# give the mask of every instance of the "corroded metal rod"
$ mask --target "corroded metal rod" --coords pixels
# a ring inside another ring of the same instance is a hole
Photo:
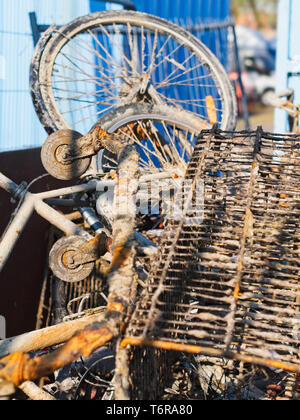
[[[278,360],[269,359],[258,357],[240,354],[236,352],[225,351],[219,350],[215,348],[211,348],[187,344],[178,343],[159,340],[143,340],[145,339],[127,337],[122,340],[121,345],[124,349],[128,346],[146,346],[161,349],[188,353],[193,354],[203,354],[209,356],[222,358],[223,357],[230,359],[258,365],[265,366],[292,372],[300,372],[300,366],[298,365],[282,362]]]
[[[0,358],[4,357],[16,352],[30,352],[40,350],[52,346],[63,343],[70,339],[75,333],[81,330],[88,325],[96,321],[101,321],[102,314],[99,313],[78,319],[46,328],[34,331],[4,340],[0,342]]]

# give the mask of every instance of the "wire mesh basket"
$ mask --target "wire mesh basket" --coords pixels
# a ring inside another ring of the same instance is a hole
[[[300,286],[299,281],[300,259],[300,229],[299,225],[300,207],[300,137],[264,133],[260,127],[255,132],[223,133],[216,128],[211,131],[203,131],[199,138],[185,178],[190,188],[182,188],[182,216],[170,217],[160,245],[159,255],[152,264],[147,286],[138,302],[125,334],[123,345],[148,346],[160,349],[197,353],[300,373]],[[199,194],[203,196],[203,206],[199,206]]]

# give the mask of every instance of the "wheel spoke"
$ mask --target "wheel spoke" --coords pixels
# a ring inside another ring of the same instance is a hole
[[[89,118],[91,126],[95,122],[92,118],[105,112],[111,107],[137,102],[172,105],[180,109],[192,111],[209,124],[210,118],[207,106],[207,98],[213,98],[217,123],[224,129],[234,124],[235,116],[235,101],[232,96],[232,88],[224,70],[213,56],[200,42],[188,33],[184,39],[184,30],[171,23],[137,12],[136,16],[125,11],[111,11],[101,14],[89,15],[78,20],[77,27],[72,22],[61,29],[57,30],[46,46],[41,59],[42,73],[47,76],[42,78],[39,84],[44,104],[34,104],[40,113],[41,120],[52,120],[54,125],[77,128],[78,124],[84,122],[85,128],[80,125],[80,131],[88,129]],[[172,141],[166,138],[172,148]],[[76,107],[68,105],[76,102]],[[46,53],[51,55],[48,60]],[[156,150],[152,144],[151,149]],[[180,155],[184,153],[181,148]],[[225,103],[227,107],[224,113]]]

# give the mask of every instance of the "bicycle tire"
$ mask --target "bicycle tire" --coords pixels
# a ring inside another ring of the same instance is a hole
[[[161,235],[169,218],[180,216],[180,208],[182,197],[179,192],[182,191],[184,178],[189,161],[192,156],[198,135],[204,127],[202,122],[191,112],[183,111],[164,105],[129,104],[111,111],[104,115],[95,125],[99,125],[108,132],[117,134],[117,140],[125,134],[127,127],[137,124],[146,125],[150,121],[150,131],[153,126],[159,130],[157,126],[162,125],[164,129],[162,135],[169,139],[166,130],[170,129],[184,134],[184,139],[189,139],[191,147],[182,166],[179,159],[172,163],[166,162],[154,168],[150,166],[145,168],[141,168],[142,160],[140,154],[140,177],[146,175],[147,180],[140,184],[138,199],[136,230],[145,238],[158,246]],[[112,214],[111,192],[102,202],[101,196],[97,199],[96,210],[102,222],[106,226],[111,227],[113,223],[113,218],[106,215]],[[153,256],[146,255],[137,257],[142,268],[140,272],[141,277],[146,279]],[[102,164],[105,159],[105,153],[110,154],[109,150],[105,150],[104,154],[98,153],[98,171],[104,168]],[[117,160],[112,174],[117,170],[118,164]],[[131,144],[135,137],[128,137],[128,140]],[[168,177],[164,179],[159,176],[168,173]],[[186,131],[190,136],[185,136]],[[139,152],[140,147],[136,147]],[[110,170],[106,171],[111,174]]]
[[[198,134],[204,129],[208,128],[208,124],[204,122],[192,113],[188,111],[180,110],[166,105],[138,104],[130,104],[115,109],[103,115],[97,122],[94,127],[98,125],[104,130],[111,134],[114,133],[123,134],[122,129],[132,128],[132,124],[142,124],[147,122],[160,124],[162,128],[155,127],[166,140],[170,142],[171,149],[178,145],[177,153],[175,150],[176,165],[182,163],[181,169],[184,173],[187,164],[192,154]],[[184,138],[177,141],[178,134],[174,134],[172,143],[169,134],[169,130],[181,130]],[[171,164],[164,159],[160,158],[160,163],[156,169],[166,169]],[[128,134],[128,141],[132,141],[142,148],[141,143],[135,135]],[[180,150],[180,144],[184,141],[189,142],[190,148],[188,150],[185,144]],[[161,150],[163,145],[161,144],[158,150]],[[155,137],[154,141],[161,141]],[[166,167],[162,166],[165,160]],[[155,161],[152,166],[155,167]]]
[[[235,95],[231,83],[228,78],[225,70],[219,61],[207,47],[190,33],[177,25],[158,17],[139,12],[125,11],[104,11],[86,15],[72,21],[59,29],[55,29],[51,37],[44,47],[42,54],[34,53],[40,57],[38,73],[39,84],[30,83],[33,96],[41,98],[40,102],[35,101],[34,105],[41,122],[49,133],[62,128],[79,128],[67,121],[59,108],[54,95],[53,81],[56,60],[66,46],[78,36],[105,25],[134,25],[144,31],[154,31],[156,35],[159,34],[174,42],[190,54],[187,60],[195,60],[205,69],[212,80],[220,98],[215,100],[220,101],[222,105],[220,121],[220,127],[225,130],[233,130],[236,124],[237,116],[237,108]],[[204,99],[188,99],[192,105],[201,100],[204,104]],[[179,72],[180,63],[170,64]],[[168,97],[166,101],[176,101],[181,104],[180,100]],[[40,93],[34,95],[34,91],[39,87]],[[169,62],[175,61],[169,56]],[[116,103],[111,107],[121,105]],[[90,125],[95,122],[91,120]],[[178,95],[173,87],[174,92]]]

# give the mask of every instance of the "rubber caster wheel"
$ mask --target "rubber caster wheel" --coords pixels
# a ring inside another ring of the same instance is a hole
[[[70,283],[81,281],[87,278],[92,272],[94,268],[94,262],[90,262],[85,264],[78,265],[72,264],[72,256],[80,250],[80,249],[89,242],[83,238],[79,236],[71,236],[69,237],[64,237],[57,241],[52,248],[49,255],[49,265],[54,275],[63,281]]]
[[[51,134],[46,140],[42,147],[41,156],[42,163],[46,171],[55,178],[61,180],[72,180],[78,178],[86,172],[91,162],[91,158],[81,158],[74,160],[70,160],[71,157],[80,154],[79,146],[77,145],[78,141],[82,136],[81,134],[75,131],[67,129],[59,130]]]

